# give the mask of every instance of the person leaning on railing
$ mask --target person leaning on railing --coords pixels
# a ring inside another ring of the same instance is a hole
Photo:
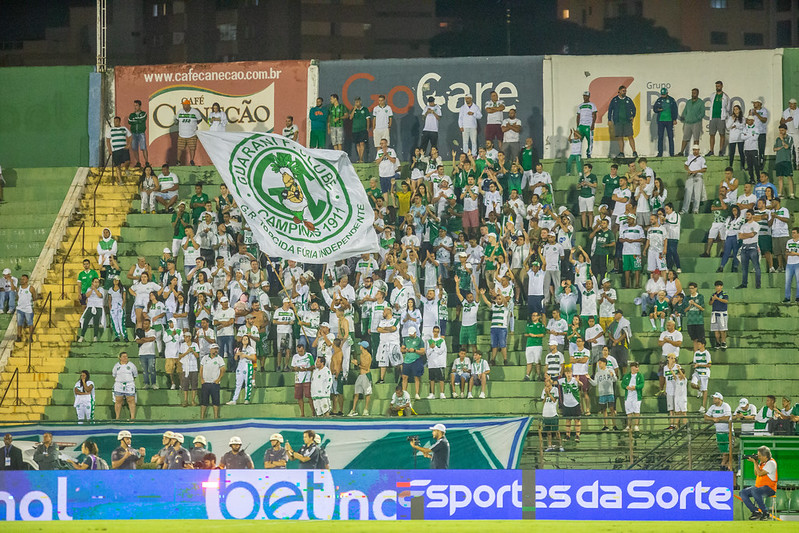
[[[775,496],[777,487],[778,474],[777,473],[777,463],[772,457],[770,450],[767,446],[762,446],[758,448],[757,457],[751,456],[746,458],[753,463],[756,479],[754,487],[746,487],[740,491],[740,496],[743,502],[752,513],[749,520],[768,520],[770,515],[764,500],[765,498]]]

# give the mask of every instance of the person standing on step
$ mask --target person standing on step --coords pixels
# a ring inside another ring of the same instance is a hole
[[[722,394],[718,392],[713,395],[713,403],[704,416],[705,421],[714,423],[715,427],[718,450],[721,454],[721,465],[722,469],[729,470],[731,467],[729,454],[730,446],[733,444],[729,426],[732,416],[732,411],[730,406],[725,402]]]
[[[430,392],[426,399],[431,400],[435,399],[435,386],[437,382],[439,386],[439,399],[447,399],[444,392],[445,384],[445,373],[447,354],[448,351],[446,341],[440,334],[440,327],[437,325],[433,327],[432,336],[425,341],[426,343],[425,353],[426,353],[430,387]]]
[[[82,370],[79,379],[73,388],[73,392],[75,397],[73,406],[75,407],[79,425],[85,422],[91,423],[94,419],[95,397],[95,384],[90,378],[90,374],[88,370]]]
[[[526,341],[525,355],[526,363],[526,369],[524,381],[536,381],[543,377],[541,370],[541,361],[543,353],[543,340],[544,336],[547,332],[546,326],[543,324],[541,316],[538,311],[532,311],[530,320],[527,324],[525,333]],[[535,376],[532,375],[534,365],[535,367]]]
[[[368,108],[363,106],[360,96],[354,100],[354,106],[350,112],[349,117],[351,124],[352,141],[355,145],[358,158],[357,163],[364,163],[364,158],[366,146],[368,139],[368,133],[369,123],[372,116]]]
[[[694,145],[698,145],[700,141],[702,132],[702,123],[706,112],[704,100],[699,99],[699,91],[697,87],[691,90],[691,98],[686,101],[680,118],[683,122],[683,138],[679,154],[686,155],[686,148],[692,140]]]
[[[795,227],[791,229],[791,239],[787,241],[785,248],[786,258],[785,287],[785,296],[783,302],[788,303],[791,299],[791,290],[795,279],[796,283],[796,301],[799,302],[799,227]]]
[[[209,350],[209,354],[203,357],[200,362],[200,375],[202,382],[200,394],[201,418],[204,420],[208,405],[213,405],[214,416],[216,419],[220,418],[219,410],[220,400],[220,383],[226,368],[226,364],[223,358],[218,355],[219,351],[219,346],[215,343],[210,345]]]
[[[580,134],[582,139],[587,140],[586,159],[590,159],[592,154],[593,142],[593,136],[597,115],[597,108],[590,100],[590,91],[583,91],[583,102],[577,106],[576,124],[577,130]]]
[[[0,279],[0,314],[5,314],[7,309],[8,314],[15,314],[18,284],[19,282],[17,278],[13,277],[11,269],[5,268]],[[79,273],[79,285],[82,287]],[[86,259],[84,263],[89,262]],[[81,300],[83,294],[81,292]]]
[[[561,408],[562,414],[566,421],[564,439],[571,440],[571,425],[573,420],[575,427],[575,442],[580,442],[581,426],[581,418],[582,413],[580,403],[580,382],[572,375],[572,364],[565,364],[563,367],[563,377],[558,378],[558,382],[562,395],[562,399]]]
[[[675,210],[672,203],[668,202],[664,207],[665,216],[664,223],[666,241],[666,258],[667,268],[671,270],[676,268],[676,273],[681,273],[681,266],[678,251],[678,247],[681,235],[681,229],[682,215]]]
[[[114,383],[112,391],[112,397],[114,401],[115,419],[119,420],[121,416],[122,404],[127,403],[130,413],[130,420],[135,420],[136,412],[136,392],[135,379],[138,375],[138,371],[133,363],[129,362],[127,352],[120,352],[118,360],[112,370],[112,375],[114,379]]]
[[[697,283],[692,281],[688,284],[689,292],[685,299],[686,305],[685,322],[687,326],[687,331],[693,342],[693,349],[697,350],[700,342],[704,345],[705,341],[704,314],[706,306],[704,296],[698,292],[698,287]]]
[[[257,363],[257,358],[255,344],[250,336],[244,334],[241,338],[234,352],[234,359],[238,362],[235,370],[236,382],[236,386],[232,398],[226,405],[235,405],[243,392],[243,403],[247,404],[251,403],[254,386],[254,373]]]
[[[190,331],[187,329],[183,331],[183,341],[180,345],[178,352],[181,372],[180,379],[180,387],[183,394],[183,399],[182,406],[187,407],[189,403],[188,398],[190,390],[192,399],[192,405],[197,406],[197,396],[199,367],[198,363],[199,351],[199,347],[197,343],[192,341],[192,336]]]
[[[688,174],[685,182],[684,197],[680,213],[685,215],[689,210],[696,215],[701,207],[701,202],[706,199],[705,185],[703,177],[707,170],[707,165],[705,159],[700,154],[700,148],[698,144],[694,144],[692,148],[692,155],[689,155],[683,167]]]
[[[144,166],[139,182],[140,206],[141,215],[149,212],[154,215],[156,206],[156,198],[159,185],[157,177],[154,173],[152,168],[149,163]]]
[[[24,274],[20,276],[20,284],[17,291],[17,305],[16,310],[18,331],[21,336],[21,340],[25,341],[27,340],[32,341],[34,318],[33,302],[38,298],[35,288],[29,284],[29,279],[28,275]]]
[[[96,249],[98,257],[98,265],[101,269],[100,277],[104,283],[107,278],[107,271],[111,263],[111,259],[116,257],[117,253],[117,241],[112,238],[110,229],[106,227],[102,231],[101,237],[97,245]]]
[[[754,184],[761,168],[758,152],[758,147],[759,135],[756,128],[755,122],[754,111],[750,110],[749,114],[745,118],[746,123],[741,134],[744,145],[744,154],[747,171],[749,175],[749,183]]]
[[[310,410],[313,414],[313,404],[311,396],[311,380],[314,363],[312,355],[306,352],[304,344],[298,344],[296,348],[297,350],[291,360],[291,370],[295,373],[294,388],[294,397],[298,402],[300,409],[300,417],[305,418],[305,410],[304,399],[308,400]]]
[[[761,288],[761,277],[760,254],[758,247],[759,224],[753,220],[753,212],[751,209],[746,211],[745,218],[745,222],[741,227],[738,233],[738,237],[742,242],[740,251],[742,275],[742,283],[735,289],[742,289],[747,288],[750,262],[754,264],[756,288]]]
[[[134,101],[134,111],[130,113],[127,119],[131,134],[131,146],[136,162],[135,167],[142,167],[139,155],[139,151],[141,151],[145,162],[145,166],[149,166],[148,149],[145,131],[146,131],[147,113],[141,109],[142,102],[138,99]]]
[[[349,417],[353,417],[358,416],[357,407],[360,397],[364,395],[365,407],[362,416],[369,416],[369,405],[371,400],[372,390],[371,374],[370,371],[372,361],[372,357],[369,351],[369,342],[365,341],[361,341],[359,345],[360,353],[360,357],[352,357],[352,365],[359,368],[359,374],[356,380],[354,388],[352,409],[348,414]]]
[[[188,150],[189,154],[190,165],[195,166],[194,159],[197,143],[197,132],[199,123],[203,121],[202,113],[195,108],[191,107],[191,101],[187,98],[183,98],[181,102],[182,107],[177,112],[174,121],[178,126],[177,159],[177,166],[181,165],[184,153]]]
[[[691,387],[697,391],[697,397],[702,397],[702,404],[699,409],[700,414],[706,411],[708,384],[711,371],[712,361],[710,352],[705,349],[705,342],[702,340],[696,343],[697,347],[694,352],[693,361],[694,371],[691,381]]]
[[[662,87],[660,90],[660,96],[656,101],[653,107],[653,112],[657,119],[658,144],[657,153],[657,157],[663,157],[664,141],[664,135],[666,135],[668,140],[669,156],[674,157],[674,128],[678,119],[678,109],[676,101],[668,93],[668,88]]]
[[[105,135],[107,148],[112,160],[112,184],[114,181],[114,176],[118,176],[117,185],[122,185],[123,169],[126,175],[130,164],[130,155],[131,133],[129,129],[121,125],[121,117],[115,116],[113,120],[113,127],[109,128]]]
[[[625,410],[628,422],[625,431],[631,430],[637,433],[639,431],[640,413],[640,408],[643,397],[644,377],[639,371],[639,363],[635,361],[630,363],[630,372],[626,374],[622,377],[621,386],[625,393]]]
[[[767,131],[769,119],[770,118],[769,111],[763,107],[763,101],[762,96],[753,100],[752,103],[753,108],[752,113],[754,120],[755,132],[757,133],[758,147],[759,168],[763,168],[765,163],[765,155]]]
[[[608,108],[608,124],[619,145],[619,152],[618,157],[624,158],[624,141],[627,139],[633,152],[632,155],[636,159],[638,156],[635,145],[633,121],[636,115],[636,110],[634,102],[627,95],[627,86],[621,85],[618,90],[618,94],[611,99]]]
[[[597,397],[599,410],[602,414],[603,418],[603,426],[601,431],[609,431],[611,422],[616,431],[615,420],[616,415],[615,406],[615,384],[618,378],[614,369],[608,366],[608,360],[604,357],[600,357],[596,362],[597,369],[593,378],[589,375],[588,377],[589,383],[597,388]]]
[[[100,278],[95,278],[86,293],[86,307],[80,319],[81,328],[78,340],[79,343],[83,342],[86,332],[92,322],[94,331],[93,342],[97,342],[101,322],[105,328],[106,319],[104,309],[106,292],[100,285]]]
[[[717,280],[714,285],[716,290],[710,297],[709,302],[711,305],[711,330],[714,334],[716,347],[726,351],[727,346],[728,318],[728,312],[729,296],[724,291],[723,281]]]
[[[714,156],[715,136],[718,132],[719,138],[719,150],[718,155],[723,156],[725,147],[726,120],[731,111],[729,96],[723,92],[723,84],[720,80],[715,82],[715,93],[711,104],[709,125],[710,145],[710,150],[705,156]],[[705,115],[705,105],[703,101],[702,108],[702,114]]]

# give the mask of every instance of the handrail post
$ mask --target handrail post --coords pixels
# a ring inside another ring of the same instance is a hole
[[[693,471],[693,464],[692,443],[692,434],[691,429],[690,420],[686,420],[687,436],[688,446],[688,469]]]
[[[65,271],[66,263],[75,244],[79,235],[83,236],[82,237],[82,252],[84,256],[86,255],[85,244],[85,230],[86,224],[85,219],[79,227],[78,232],[72,241],[62,260],[62,275],[61,286],[62,290],[61,297],[62,300],[67,299],[65,288]]]
[[[631,467],[634,462],[634,439],[633,426],[628,423],[629,441],[629,460]]]
[[[20,406],[22,404],[21,399],[19,393],[19,368],[15,369],[16,379],[16,397],[15,404],[16,406]]]

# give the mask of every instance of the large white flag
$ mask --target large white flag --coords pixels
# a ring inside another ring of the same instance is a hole
[[[200,132],[199,139],[233,196],[262,251],[269,255],[309,263],[320,264],[378,250],[377,236],[373,228],[374,215],[366,193],[349,158],[341,151],[308,149],[280,135],[246,132]]]

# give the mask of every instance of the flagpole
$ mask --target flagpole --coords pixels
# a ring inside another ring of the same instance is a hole
[[[310,339],[306,332],[305,327],[301,323],[300,317],[295,305],[288,292],[287,288],[284,284],[282,277],[282,267],[281,272],[277,277],[280,284],[287,296],[285,297],[289,298],[291,307],[295,313],[295,315],[302,331],[302,335],[308,339]],[[263,252],[268,262],[272,263],[270,256],[267,253]]]

